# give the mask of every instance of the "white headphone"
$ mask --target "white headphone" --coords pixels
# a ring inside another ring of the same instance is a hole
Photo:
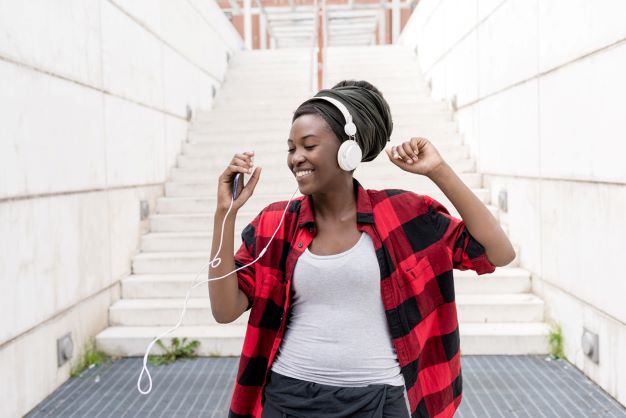
[[[327,96],[317,96],[310,99],[322,99],[331,103],[340,110],[343,115],[346,122],[344,127],[344,131],[349,137],[349,139],[343,142],[339,148],[337,157],[339,166],[346,171],[351,171],[357,168],[362,158],[362,150],[355,140],[355,136],[357,131],[356,126],[352,121],[352,117],[345,105],[338,100]]]

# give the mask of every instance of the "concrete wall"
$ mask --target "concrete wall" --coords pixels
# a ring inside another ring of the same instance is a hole
[[[94,0],[22,1],[0,0],[0,367],[1,373],[0,417],[24,415],[69,377],[70,364],[57,368],[56,339],[71,332],[77,357],[87,339],[107,326],[107,307],[119,297],[119,280],[130,272],[130,257],[135,253],[140,235],[146,224],[140,220],[139,201],[146,200],[153,206],[186,135],[186,109],[211,108],[213,89],[219,89],[227,66],[227,56],[242,48],[241,39],[213,0],[170,0],[152,1]]]
[[[625,131],[626,61],[626,3],[616,0],[599,2],[562,0],[421,0],[403,33],[400,43],[416,48],[426,80],[431,80],[433,98],[452,101],[456,95],[458,124],[477,161],[495,203],[500,189],[507,189],[509,211],[501,217],[508,226],[512,240],[519,245],[522,265],[533,273],[534,290],[547,302],[547,317],[562,325],[567,358],[622,403],[626,403],[626,273],[621,262],[626,246],[626,135]],[[583,355],[580,342],[583,326],[600,335],[600,361],[597,366]]]

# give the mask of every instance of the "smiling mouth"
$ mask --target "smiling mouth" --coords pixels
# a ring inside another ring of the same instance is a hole
[[[312,174],[313,170],[308,170],[304,171],[296,173],[296,179],[299,180],[308,177]]]

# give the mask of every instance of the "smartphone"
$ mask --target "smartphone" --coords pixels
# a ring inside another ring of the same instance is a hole
[[[240,192],[243,187],[243,174],[241,173],[237,173],[234,178],[233,183],[232,196],[233,200],[236,200]],[[241,182],[240,180],[241,177]]]

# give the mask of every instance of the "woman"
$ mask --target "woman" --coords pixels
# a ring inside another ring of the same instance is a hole
[[[253,152],[237,153],[219,179],[212,256],[219,243],[217,238],[224,220],[224,246],[218,255],[223,263],[208,272],[211,279],[239,269],[223,280],[209,282],[212,311],[218,323],[232,322],[246,310],[251,309],[229,417],[409,417],[453,416],[461,398],[460,350],[451,268],[476,270],[481,275],[511,262],[515,255],[510,242],[490,212],[463,183],[426,138],[415,138],[386,150],[389,160],[402,170],[429,177],[443,191],[461,214],[463,221],[449,215],[446,209],[431,197],[401,190],[366,190],[338,164],[337,153],[341,144],[349,138],[344,131],[345,117],[333,103],[309,99],[295,111],[289,136],[287,166],[296,177],[303,198],[268,205],[242,232],[242,244],[234,257],[228,250],[233,247],[234,221],[237,212],[250,197],[262,171],[258,166],[229,211],[234,174],[252,172]],[[346,105],[357,127],[356,140],[363,152],[362,161],[372,161],[387,145],[393,126],[387,102],[375,87],[364,81],[344,81],[315,95],[331,97]]]

